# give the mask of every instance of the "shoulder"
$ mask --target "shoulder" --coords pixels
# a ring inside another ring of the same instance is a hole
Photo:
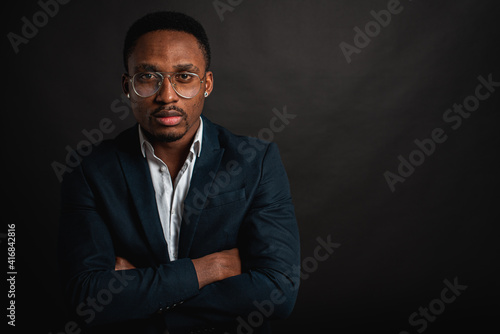
[[[125,130],[118,134],[115,138],[111,139],[104,140],[96,145],[93,146],[92,151],[88,156],[83,159],[84,162],[97,161],[104,161],[109,159],[116,158],[115,153],[118,151],[135,153],[136,151],[140,153],[140,148],[138,131],[137,124]]]
[[[257,191],[259,189],[270,194],[276,192],[283,194],[287,199],[289,196],[288,183],[286,173],[283,165],[281,159],[277,145],[274,143],[247,136],[236,135],[227,129],[221,126],[208,121],[204,117],[204,130],[202,148],[201,154],[212,154],[212,150],[223,151],[223,155],[218,168],[220,174],[224,174],[224,172],[231,176],[231,187],[235,189],[241,188],[245,189],[247,198],[253,198]],[[268,187],[275,188],[271,192]]]
[[[140,147],[139,143],[137,125],[135,125],[120,133],[113,139],[107,139],[92,145],[86,150],[86,154],[84,156],[80,155],[75,151],[71,152],[73,158],[70,164],[67,165],[66,171],[63,176],[65,180],[68,176],[68,174],[72,174],[75,169],[81,170],[85,174],[93,174],[99,170],[114,171],[119,167],[118,162],[117,155],[122,154],[131,155],[140,154]]]
[[[217,145],[225,151],[225,155],[231,156],[237,160],[243,160],[248,163],[257,163],[262,160],[263,157],[271,152],[278,153],[277,144],[253,137],[234,134],[229,130],[224,127],[212,122],[205,117],[203,117],[204,127],[204,146],[206,142],[209,145]]]

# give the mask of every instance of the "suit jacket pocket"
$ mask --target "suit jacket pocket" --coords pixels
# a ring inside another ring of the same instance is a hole
[[[245,213],[246,201],[245,189],[243,188],[207,197],[206,205],[200,218],[190,252],[190,256],[194,258],[199,257],[215,252],[236,247],[239,229]]]
[[[208,209],[221,206],[242,200],[245,200],[245,190],[244,188],[224,193],[215,195],[216,196],[208,196],[207,201],[205,208],[206,209]]]

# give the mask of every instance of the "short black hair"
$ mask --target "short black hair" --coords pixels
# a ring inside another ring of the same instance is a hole
[[[137,40],[143,35],[149,32],[161,30],[179,31],[188,33],[192,35],[196,38],[205,58],[206,64],[205,70],[209,69],[211,58],[210,48],[208,38],[202,25],[197,21],[191,17],[182,13],[170,11],[161,11],[148,14],[134,22],[130,27],[125,38],[123,52],[123,60],[126,72],[128,69],[128,59],[134,50]]]

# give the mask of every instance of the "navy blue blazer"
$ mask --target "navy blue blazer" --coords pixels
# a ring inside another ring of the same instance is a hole
[[[170,261],[160,221],[148,165],[140,150],[137,125],[121,133],[115,139],[102,142],[71,172],[65,175],[62,187],[62,200],[59,242],[59,263],[70,312],[80,320],[79,326],[91,333],[165,333],[166,328],[171,333],[195,332],[201,330],[217,332],[268,333],[268,319],[287,317],[292,311],[297,295],[299,280],[299,236],[287,177],[276,144],[234,134],[202,117],[204,126],[201,155],[196,160],[191,183],[185,202],[178,247],[178,260]],[[199,288],[196,274],[191,259],[234,247],[238,247],[242,263],[242,274]],[[129,260],[138,269],[115,271],[115,255]]]

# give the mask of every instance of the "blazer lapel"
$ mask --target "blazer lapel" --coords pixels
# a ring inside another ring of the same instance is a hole
[[[202,148],[200,156],[196,160],[195,165],[188,193],[184,202],[184,207],[178,247],[178,258],[183,258],[188,257],[191,246],[200,216],[206,203],[207,197],[211,190],[212,184],[217,173],[224,151],[220,146],[218,140],[217,131],[212,123],[202,115],[204,126]]]
[[[165,263],[169,262],[167,246],[164,236],[158,212],[154,190],[147,161],[141,154],[137,125],[123,133],[124,137],[121,143],[121,147],[117,152],[128,187],[149,244],[159,263]]]

